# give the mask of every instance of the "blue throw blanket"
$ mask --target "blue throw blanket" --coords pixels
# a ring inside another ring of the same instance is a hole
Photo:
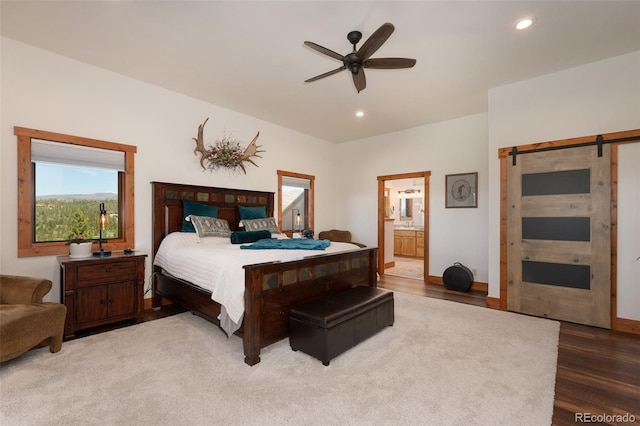
[[[262,239],[252,244],[246,245],[241,245],[239,249],[287,249],[291,250],[295,249],[310,250],[323,250],[330,245],[330,240],[316,240],[303,238],[283,239],[269,238],[271,239]]]

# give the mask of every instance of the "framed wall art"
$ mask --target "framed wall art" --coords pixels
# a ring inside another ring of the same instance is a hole
[[[469,173],[451,174],[445,176],[446,195],[445,208],[477,208],[477,183],[478,173],[476,172]]]

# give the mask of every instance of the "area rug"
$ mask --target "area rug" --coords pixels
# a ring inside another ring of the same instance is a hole
[[[422,260],[415,259],[401,258],[397,257],[394,262],[394,266],[390,268],[385,268],[385,274],[398,276],[411,278],[416,279],[424,279],[424,266]]]
[[[549,425],[552,419],[559,322],[395,292],[395,324],[334,359],[328,366],[301,352],[292,352],[286,339],[263,349],[260,363],[252,368],[243,363],[242,340],[235,336],[228,339],[218,328],[189,312],[67,342],[59,353],[51,354],[47,348],[38,349],[0,365],[0,424],[7,425],[379,425]]]

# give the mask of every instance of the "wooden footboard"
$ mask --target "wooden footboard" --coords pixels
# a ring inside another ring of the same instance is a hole
[[[364,248],[352,251],[332,254],[319,255],[287,262],[272,262],[245,266],[245,312],[243,324],[244,333],[243,338],[245,361],[249,366],[260,362],[260,349],[284,338],[288,337],[290,308],[294,306],[317,299],[344,289],[360,285],[377,287],[377,248]]]

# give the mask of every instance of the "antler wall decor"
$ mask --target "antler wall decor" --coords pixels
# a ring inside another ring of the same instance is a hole
[[[260,150],[261,146],[256,143],[259,133],[259,131],[251,142],[243,151],[239,141],[229,136],[224,136],[213,145],[209,145],[207,150],[204,145],[203,134],[204,127],[209,118],[207,118],[198,128],[197,138],[193,138],[197,144],[194,150],[194,156],[199,152],[201,156],[200,163],[203,169],[215,169],[223,167],[230,169],[241,169],[246,175],[245,161],[259,167],[251,158],[256,157],[263,158],[257,154],[266,151]]]

